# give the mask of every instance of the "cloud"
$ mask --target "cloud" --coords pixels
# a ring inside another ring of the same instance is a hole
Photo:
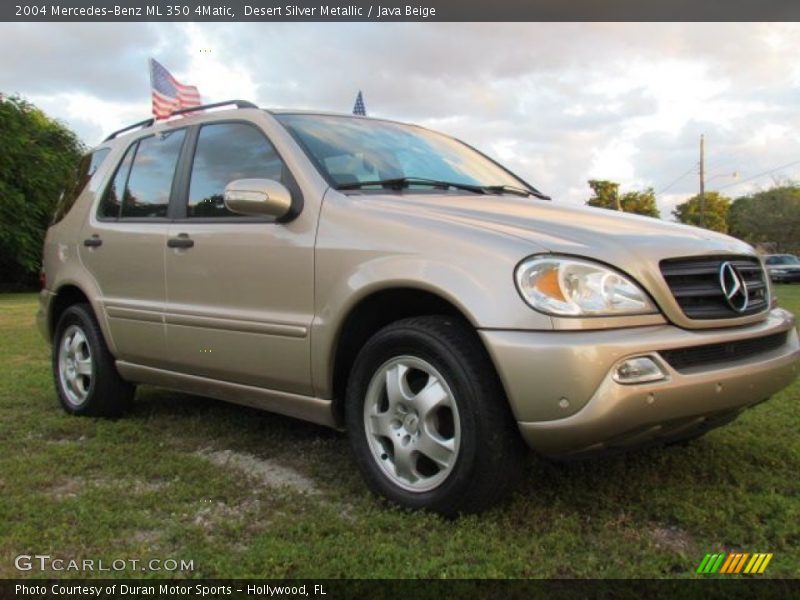
[[[184,51],[176,51],[183,46],[186,36],[182,25],[141,23],[121,24],[70,23],[1,23],[0,28],[0,53],[3,63],[0,84],[5,93],[22,92],[28,95],[66,93],[82,93],[94,95],[104,100],[123,101],[130,100],[132,89],[148,87],[147,57],[157,55],[180,68],[185,60]]]
[[[72,126],[90,145],[110,131],[149,114],[149,89],[146,59],[154,55],[183,82],[195,84],[209,102],[235,97],[253,100],[263,106],[349,111],[360,88],[371,115],[415,122],[452,134],[488,152],[559,201],[581,203],[589,196],[588,178],[616,179],[627,189],[670,187],[659,198],[666,216],[672,206],[696,192],[699,135],[706,135],[710,190],[737,182],[728,175],[737,170],[740,180],[800,157],[800,113],[795,109],[800,96],[800,28],[797,24],[735,23],[622,23],[373,23],[0,24],[1,92],[23,94]],[[769,181],[768,177],[726,188],[734,196]],[[777,173],[784,178],[800,176],[800,166]]]

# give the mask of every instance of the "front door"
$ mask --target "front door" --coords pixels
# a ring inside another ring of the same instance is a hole
[[[287,223],[237,215],[224,208],[223,191],[229,181],[244,178],[263,178],[281,181],[294,193],[300,193],[283,161],[262,131],[253,124],[241,121],[208,123],[193,131],[188,147],[194,158],[186,163],[188,172],[183,201],[177,208],[168,232],[168,247],[165,260],[167,281],[166,322],[167,361],[173,369],[195,375],[301,394],[311,394],[309,331],[313,313],[313,282],[314,220],[301,217]]]

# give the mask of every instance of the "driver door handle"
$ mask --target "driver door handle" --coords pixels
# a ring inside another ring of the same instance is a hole
[[[167,246],[171,248],[190,248],[194,246],[194,241],[186,234],[179,234],[178,236],[173,238],[169,238],[167,242]]]

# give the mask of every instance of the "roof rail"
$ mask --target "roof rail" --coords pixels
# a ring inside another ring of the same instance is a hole
[[[188,107],[174,111],[169,115],[171,116],[195,112],[208,109],[231,105],[235,105],[238,109],[249,108],[258,108],[258,106],[251,102],[243,100],[230,100],[193,107]]]
[[[258,108],[258,106],[251,102],[243,100],[230,100],[177,110],[171,113],[170,117],[176,115],[195,112],[224,106],[233,105],[240,109],[247,108]],[[111,133],[108,137],[103,140],[105,142],[109,141],[121,134],[137,128],[146,128],[152,126],[155,122],[155,118],[151,118],[136,123]]]
[[[103,140],[103,142],[109,141],[121,134],[137,128],[145,128],[153,125],[155,119],[151,118],[136,123],[111,133],[108,137]]]

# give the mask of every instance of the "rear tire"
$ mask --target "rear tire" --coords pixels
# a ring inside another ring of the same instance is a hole
[[[469,325],[456,318],[436,316],[404,319],[382,329],[367,342],[357,356],[348,382],[346,400],[346,423],[356,460],[367,483],[374,492],[402,506],[419,509],[428,509],[448,516],[481,511],[499,502],[512,491],[522,471],[525,450],[502,388],[489,357],[476,334]]]
[[[56,327],[52,351],[52,364],[56,391],[63,408],[67,413],[84,416],[119,417],[130,407],[135,391],[135,386],[123,380],[116,370],[114,357],[110,354],[99,326],[89,305],[77,304],[67,308],[61,316]]]

